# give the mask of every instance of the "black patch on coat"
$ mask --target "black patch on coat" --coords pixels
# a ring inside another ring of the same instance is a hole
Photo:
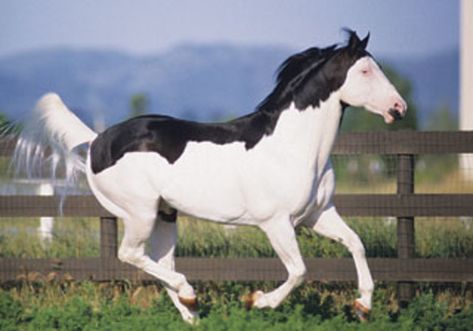
[[[225,123],[201,123],[177,119],[168,116],[154,115],[143,116],[131,119],[111,127],[100,134],[93,142],[91,148],[91,159],[92,171],[96,174],[112,166],[128,152],[136,152],[143,151],[156,152],[172,164],[177,161],[182,154],[188,142],[210,142],[221,145],[236,142],[242,142],[247,150],[252,148],[266,135],[271,135],[275,128],[281,112],[288,108],[292,102],[301,112],[309,106],[318,107],[321,102],[327,100],[332,92],[337,90],[343,85],[348,70],[359,58],[369,55],[365,49],[368,39],[360,40],[354,31],[348,31],[350,37],[348,45],[340,48],[335,45],[325,48],[311,48],[288,58],[279,68],[275,88],[258,106],[256,111],[247,115]]]
[[[176,119],[168,116],[153,115],[137,117],[111,127],[98,136],[93,142],[91,148],[91,163],[93,172],[98,173],[113,165],[128,152],[152,151],[156,152],[172,164],[179,158],[189,141],[200,142],[208,141],[217,144],[225,144],[238,141],[244,143],[246,149],[251,149],[266,134],[271,134],[277,117],[271,113],[257,112],[250,115],[225,123],[206,124]]]

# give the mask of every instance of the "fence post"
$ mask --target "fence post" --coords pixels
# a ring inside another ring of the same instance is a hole
[[[118,233],[117,218],[113,217],[100,217],[100,255],[102,258],[111,257],[117,257],[118,237]]]
[[[397,222],[397,253],[399,259],[407,259],[415,257],[415,240],[414,217],[398,217]],[[414,193],[414,176],[415,166],[414,155],[403,154],[398,156],[397,183],[397,193],[400,195]],[[405,307],[414,296],[414,288],[412,282],[398,282],[398,301],[401,307]]]

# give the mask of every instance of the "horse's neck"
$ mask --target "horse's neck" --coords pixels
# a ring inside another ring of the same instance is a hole
[[[339,96],[334,92],[326,101],[320,103],[319,107],[314,108],[310,107],[303,110],[297,110],[293,104],[280,115],[274,134],[274,141],[282,148],[287,149],[287,153],[304,167],[312,167],[316,174],[320,175],[324,168],[329,158],[338,130],[342,112]]]

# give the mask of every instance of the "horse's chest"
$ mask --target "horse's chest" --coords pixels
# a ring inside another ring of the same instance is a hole
[[[310,196],[303,208],[302,208],[297,212],[292,215],[292,221],[295,227],[296,226],[308,218],[317,218],[321,211],[323,210],[331,203],[333,195],[335,191],[335,181],[333,169],[330,162],[328,162],[325,167],[321,175],[316,177],[312,184]]]

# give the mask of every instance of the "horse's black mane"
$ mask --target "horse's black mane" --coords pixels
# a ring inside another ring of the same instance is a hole
[[[309,106],[317,107],[321,101],[326,100],[331,92],[339,88],[343,83],[347,71],[356,60],[365,55],[370,55],[365,49],[369,38],[369,34],[364,40],[360,40],[354,31],[345,29],[349,37],[348,45],[340,47],[337,44],[324,48],[313,47],[292,56],[282,63],[277,72],[276,86],[270,94],[258,105],[257,110],[266,111],[279,111],[288,107],[293,101],[298,109],[302,110]],[[335,58],[336,65],[329,66],[328,69],[325,65],[329,60]],[[338,72],[329,72],[329,70],[336,68]],[[327,82],[328,77],[336,77]]]
[[[272,92],[258,105],[257,109],[260,110],[272,111],[279,110],[282,108],[287,108],[290,101],[294,101],[295,93],[300,85],[304,82],[309,74],[319,68],[329,59],[336,47],[337,46],[330,46],[332,47],[322,48],[313,47],[290,57],[278,68],[277,75],[276,85]]]

